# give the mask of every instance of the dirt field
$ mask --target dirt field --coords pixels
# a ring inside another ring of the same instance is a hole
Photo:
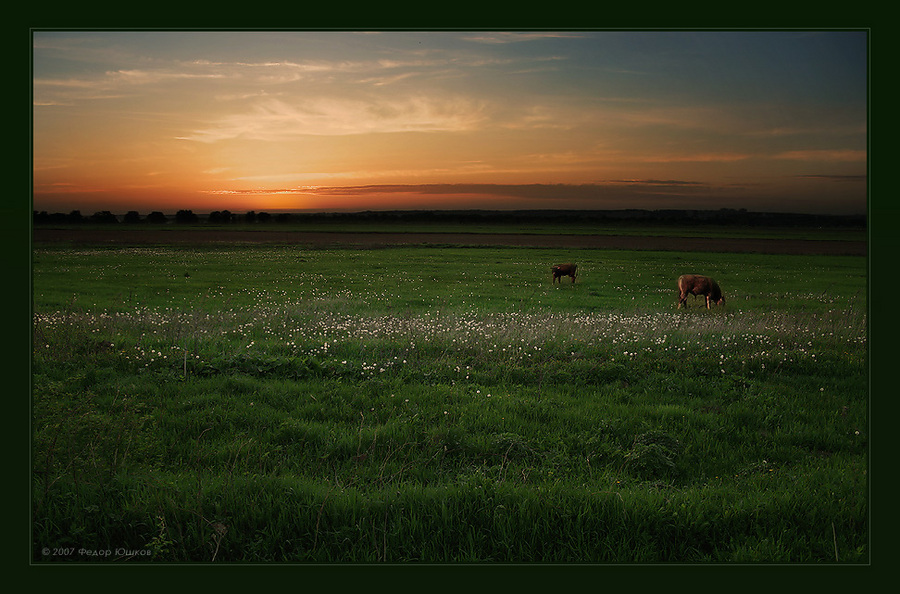
[[[351,246],[375,248],[392,245],[429,245],[512,246],[641,250],[729,252],[784,254],[852,255],[863,256],[867,254],[867,244],[863,241],[843,241],[737,238],[664,237],[660,236],[576,235],[430,233],[360,233],[281,231],[277,230],[249,231],[212,229],[208,230],[188,230],[54,229],[37,227],[33,231],[33,244],[49,243],[146,245],[216,243],[271,243],[308,245],[312,247]]]

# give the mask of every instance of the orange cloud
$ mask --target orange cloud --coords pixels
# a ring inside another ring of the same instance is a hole
[[[777,154],[772,158],[805,161],[830,161],[853,162],[866,162],[868,157],[867,151],[861,150],[795,150]]]

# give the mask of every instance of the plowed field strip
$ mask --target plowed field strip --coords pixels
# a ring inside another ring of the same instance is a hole
[[[265,243],[304,244],[314,246],[344,246],[377,247],[396,245],[518,246],[522,247],[684,251],[791,254],[850,255],[867,255],[867,242],[797,239],[727,238],[651,236],[510,234],[446,233],[359,233],[337,232],[211,230],[118,230],[45,229],[35,228],[32,236],[34,243],[55,242],[69,242],[77,244],[191,244],[214,243]]]

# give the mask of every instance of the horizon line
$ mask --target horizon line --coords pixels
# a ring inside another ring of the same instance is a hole
[[[207,211],[195,211],[191,208],[180,208],[173,211],[155,210],[147,210],[147,214],[159,212],[173,216],[182,211],[194,212],[197,216],[228,212],[232,214],[243,215],[250,213],[304,214],[323,215],[331,214],[344,215],[382,214],[397,213],[488,213],[501,214],[530,213],[622,213],[630,212],[641,213],[729,213],[755,215],[836,217],[845,218],[868,217],[868,212],[850,213],[826,213],[802,211],[783,211],[753,210],[743,207],[722,207],[717,209],[689,208],[628,208],[608,209],[586,208],[518,208],[501,209],[497,208],[402,208],[372,209],[300,209],[294,208],[258,209],[242,209],[235,211],[228,209],[215,209]],[[80,208],[71,209],[68,213],[60,211],[39,210],[32,208],[32,215],[43,213],[50,215],[61,214],[65,215],[77,212],[87,217],[99,213],[110,213],[118,217],[133,212],[141,214],[139,210],[129,209],[120,213],[104,209],[85,215]]]

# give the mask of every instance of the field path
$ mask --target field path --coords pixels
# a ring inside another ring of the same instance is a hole
[[[574,248],[751,253],[829,255],[867,255],[866,241],[845,241],[794,239],[680,237],[660,236],[507,234],[479,233],[446,233],[310,232],[304,231],[195,229],[63,229],[36,227],[32,233],[33,243],[125,244],[270,243],[308,245],[316,247],[344,246],[379,247],[394,245],[425,245],[512,246],[554,248]]]

